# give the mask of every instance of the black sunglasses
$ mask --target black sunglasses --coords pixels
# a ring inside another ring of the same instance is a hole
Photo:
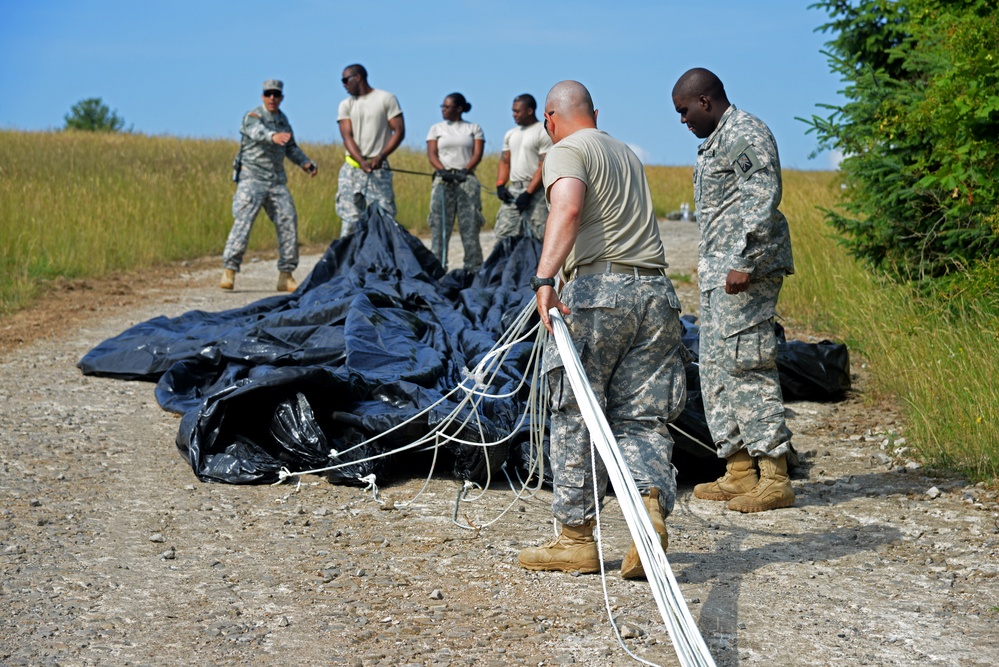
[[[274,90],[267,90],[263,92],[263,97],[269,97],[280,98],[284,96],[280,91]]]
[[[550,111],[552,112],[547,112],[543,113],[544,121],[543,127],[546,133],[548,133],[548,120],[547,116],[550,116],[555,115],[555,111]]]
[[[355,73],[341,79],[342,84],[347,84],[349,80],[359,75]]]

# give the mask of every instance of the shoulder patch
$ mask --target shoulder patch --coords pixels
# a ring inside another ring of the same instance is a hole
[[[752,146],[747,143],[736,148],[740,150],[736,153],[734,152],[731,156],[737,174],[743,179],[747,179],[757,172],[763,169],[766,166]]]
[[[254,112],[250,112],[246,115],[251,116],[256,118],[260,118],[261,116],[258,114]]]

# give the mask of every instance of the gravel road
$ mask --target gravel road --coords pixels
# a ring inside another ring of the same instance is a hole
[[[460,482],[437,475],[424,486],[423,471],[380,487],[377,503],[371,492],[307,477],[300,486],[232,486],[200,484],[173,445],[179,419],[156,406],[152,384],[83,377],[74,365],[91,346],[150,316],[235,307],[270,295],[277,274],[272,259],[247,263],[232,294],[216,289],[216,264],[174,268],[150,283],[131,286],[126,299],[107,299],[102,283],[88,284],[72,299],[90,309],[71,326],[0,352],[0,597],[0,665],[350,665],[356,667],[426,665],[638,665],[617,644],[606,613],[601,576],[527,572],[516,566],[517,551],[551,535],[549,491],[518,501],[510,490],[495,485],[454,513]],[[789,402],[788,414],[802,462],[792,481],[799,500],[794,508],[752,515],[727,512],[722,504],[692,498],[691,487],[716,472],[680,466],[680,497],[670,522],[670,564],[718,665],[999,665],[999,508],[996,491],[955,479],[929,476],[906,456],[903,425],[888,406],[867,395],[865,364],[854,358],[856,390],[839,403]],[[659,665],[679,665],[646,583],[621,580],[617,571],[630,537],[613,497],[602,514],[607,596],[629,649]],[[674,273],[692,275],[696,238],[692,224],[663,223]],[[677,281],[685,306],[697,306],[692,283]]]

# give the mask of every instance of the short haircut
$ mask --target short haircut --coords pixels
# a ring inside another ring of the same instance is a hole
[[[355,63],[347,66],[344,70],[348,70],[353,74],[359,74],[362,80],[367,81],[367,72],[363,65]]]
[[[535,112],[537,108],[537,103],[535,98],[531,94],[525,93],[521,94],[514,98],[514,103],[520,103]]]

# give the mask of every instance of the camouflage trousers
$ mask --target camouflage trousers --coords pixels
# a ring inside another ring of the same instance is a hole
[[[297,236],[297,212],[291,195],[286,185],[251,179],[241,179],[238,184],[232,206],[234,223],[224,248],[223,257],[224,267],[238,272],[246,249],[253,224],[262,206],[276,228],[279,252],[278,271],[293,272],[299,263],[299,254]]]
[[[449,242],[456,217],[464,251],[463,268],[473,271],[478,270],[482,264],[483,258],[479,234],[484,223],[479,182],[473,174],[469,174],[462,183],[446,183],[437,176],[433,179],[428,220],[428,224],[432,234],[432,250],[447,270],[444,258],[444,248]]]
[[[666,425],[678,417],[684,407],[686,396],[685,365],[688,353],[681,343],[680,304],[667,277],[637,277],[621,274],[582,276],[569,282],[559,298],[572,310],[565,318],[590,383],[640,491],[646,493],[651,486],[660,489],[660,503],[665,516],[672,511],[676,495],[675,471],[671,462],[673,441]],[[595,499],[590,439],[576,398],[565,376],[554,340],[549,338],[544,351],[543,365],[549,388],[552,408],[550,450],[554,486],[553,515],[564,525],[577,526],[595,516],[597,502],[602,504],[609,479],[604,464],[597,456]]]
[[[369,173],[344,162],[338,176],[338,187],[335,206],[336,213],[341,219],[341,238],[352,233],[355,224],[370,204],[377,203],[394,218],[397,213],[393,189],[393,176],[387,160],[382,162],[382,167]]]
[[[523,229],[525,220],[532,235],[539,240],[543,241],[548,212],[548,206],[543,192],[539,191],[534,194],[528,207],[523,213],[519,212],[514,204],[501,204],[494,227],[497,242],[503,238],[525,234]],[[509,182],[508,187],[509,192],[516,197],[525,191],[529,182]]]
[[[702,394],[709,428],[720,457],[725,458],[744,448],[754,456],[776,457],[788,453],[791,434],[785,423],[784,409],[776,362],[777,342],[773,328],[776,306],[783,278],[777,277],[751,282],[748,290],[737,295],[728,295],[722,286],[701,293],[700,318],[700,355],[699,366]]]

